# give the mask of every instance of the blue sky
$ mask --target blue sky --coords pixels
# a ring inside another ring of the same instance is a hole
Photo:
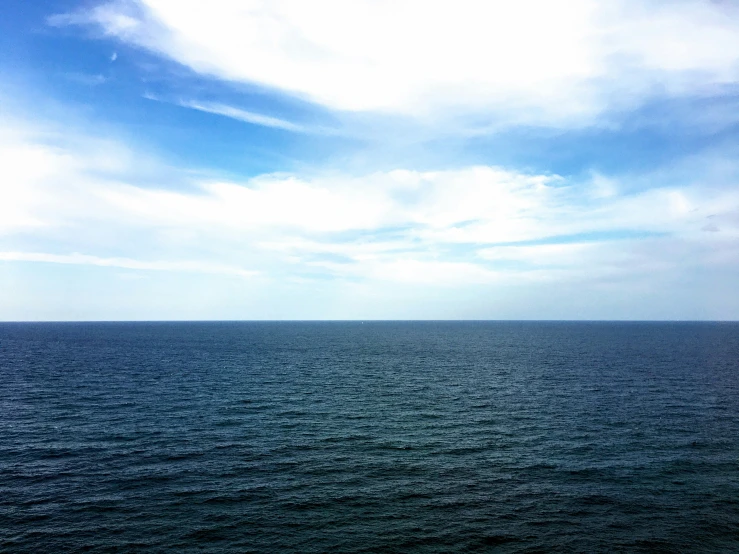
[[[75,0],[36,2],[7,0],[0,21],[0,320],[250,319],[738,319],[739,310],[739,8],[730,2],[687,0],[673,2],[569,0],[565,2],[282,1]]]

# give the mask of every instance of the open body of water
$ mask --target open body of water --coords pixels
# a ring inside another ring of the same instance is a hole
[[[326,322],[286,323],[92,323],[0,324],[0,551],[14,552],[739,552],[739,323]]]

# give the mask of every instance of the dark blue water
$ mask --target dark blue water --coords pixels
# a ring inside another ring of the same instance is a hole
[[[582,323],[427,323],[180,323],[0,324],[0,550],[11,552],[127,551],[268,552],[553,552],[739,552],[739,324]]]

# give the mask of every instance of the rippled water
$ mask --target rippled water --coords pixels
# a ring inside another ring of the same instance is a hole
[[[13,551],[401,552],[528,551],[739,551],[739,324],[585,323],[343,323],[188,323],[0,324],[0,550]]]

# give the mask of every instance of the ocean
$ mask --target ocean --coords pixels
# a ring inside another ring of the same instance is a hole
[[[0,323],[0,552],[739,552],[739,323],[501,322],[182,322],[178,323]]]

